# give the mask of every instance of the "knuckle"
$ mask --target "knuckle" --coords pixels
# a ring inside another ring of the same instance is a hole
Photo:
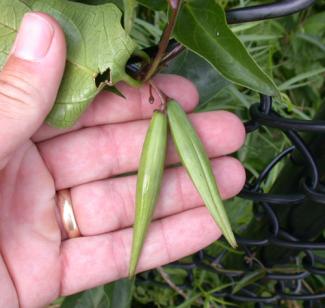
[[[6,71],[4,74],[0,75],[0,113],[6,117],[15,118],[21,118],[22,114],[24,117],[27,114],[36,116],[43,111],[42,106],[46,105],[39,91],[28,81],[26,77],[16,72],[11,72]]]

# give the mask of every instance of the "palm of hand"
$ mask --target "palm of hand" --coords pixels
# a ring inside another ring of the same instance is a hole
[[[6,294],[8,303],[18,302],[23,307],[34,307],[43,306],[59,296],[73,293],[118,279],[127,275],[129,255],[131,244],[136,175],[116,176],[136,170],[147,125],[154,106],[147,104],[149,92],[146,86],[138,91],[121,85],[122,92],[128,97],[127,101],[108,93],[104,93],[98,97],[87,113],[71,132],[62,132],[43,126],[33,138],[35,145],[31,140],[21,146],[9,160],[8,164],[0,173],[0,280],[1,294]],[[220,236],[220,232],[209,215],[182,168],[174,168],[166,171],[161,196],[139,266],[141,271],[170,262],[192,253],[208,245]],[[233,115],[223,112],[214,112],[204,115],[195,115],[192,119],[212,159],[222,197],[228,198],[236,194],[242,187],[245,177],[241,164],[230,157],[220,157],[239,149],[244,139],[244,130],[239,120]],[[61,235],[55,200],[56,190],[70,187],[76,218],[83,237],[64,241]],[[156,82],[166,94],[180,101],[186,110],[192,110],[197,102],[197,94],[190,82],[175,76],[161,76]],[[177,163],[177,156],[172,146],[168,149],[168,163]]]

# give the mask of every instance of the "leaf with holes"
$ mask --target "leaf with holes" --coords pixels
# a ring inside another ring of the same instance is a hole
[[[65,33],[68,45],[68,52],[65,72],[55,104],[46,121],[51,125],[63,128],[72,126],[80,117],[104,85],[96,86],[95,78],[100,74],[107,74],[106,78],[111,85],[123,80],[130,84],[134,85],[138,83],[125,73],[125,66],[136,46],[135,42],[127,35],[121,25],[121,12],[114,4],[110,3],[94,6],[59,0],[37,0],[33,1],[11,0],[1,0],[0,5],[0,70],[4,64],[15,38],[21,20],[24,14],[31,11],[37,11],[44,12],[54,17],[59,22]]]

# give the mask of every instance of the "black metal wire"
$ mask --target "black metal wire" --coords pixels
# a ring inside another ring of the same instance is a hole
[[[263,305],[271,305],[278,308],[283,300],[304,301],[304,307],[322,307],[321,300],[325,298],[325,292],[319,293],[313,293],[305,286],[305,279],[318,275],[325,275],[325,259],[315,253],[320,250],[325,251],[325,242],[314,240],[306,241],[291,234],[289,229],[282,229],[276,209],[287,207],[295,208],[307,201],[314,202],[325,206],[325,187],[320,183],[318,167],[314,155],[298,132],[311,132],[315,134],[323,134],[325,130],[325,121],[308,121],[285,119],[273,110],[271,97],[261,95],[259,103],[253,105],[250,109],[251,120],[245,123],[247,133],[253,132],[263,126],[271,127],[283,131],[293,145],[277,155],[265,168],[253,183],[247,183],[239,196],[254,201],[254,213],[256,220],[267,226],[267,231],[261,235],[261,238],[247,238],[236,236],[237,241],[242,249],[241,261],[246,258],[246,263],[238,268],[228,268],[224,261],[227,255],[227,249],[218,251],[217,255],[211,255],[203,250],[192,256],[192,260],[189,264],[179,261],[167,266],[186,271],[185,282],[176,286],[183,290],[193,290],[194,272],[198,270],[203,270],[216,275],[225,281],[238,285],[243,277],[262,269],[264,274],[249,285],[243,285],[242,289],[235,293],[232,286],[212,294],[216,297],[238,303],[256,303],[256,307],[266,307]],[[276,165],[293,154],[299,154],[302,165],[308,170],[301,179],[301,188],[298,192],[283,194],[267,193],[263,192],[262,184]],[[236,23],[285,16],[303,10],[312,4],[314,0],[285,0],[269,4],[227,11],[227,19],[229,23]],[[283,260],[279,260],[278,269],[274,263],[272,268],[265,267],[262,260],[255,257],[256,251],[267,247],[283,248],[290,253],[285,263],[293,272],[287,272],[283,270]],[[262,285],[267,281],[275,282],[273,293],[266,296],[260,296],[257,285]],[[159,282],[143,275],[137,277],[137,283],[155,285],[161,287],[169,287],[166,283]]]
[[[227,12],[227,22],[231,24],[236,23],[241,23],[245,22],[263,20],[273,18],[281,17],[293,14],[307,8],[314,3],[315,0],[285,0],[274,3],[268,4],[229,10]]]
[[[273,111],[269,113],[262,112],[260,109],[260,104],[255,104],[251,106],[250,111],[253,120],[258,119],[258,123],[265,126],[277,128],[284,130],[290,130],[301,131],[308,132],[306,131],[321,133],[325,133],[325,121],[320,121],[298,120],[286,119],[281,117],[275,112]]]

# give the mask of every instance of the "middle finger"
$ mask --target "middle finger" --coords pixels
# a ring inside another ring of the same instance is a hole
[[[105,125],[83,129],[79,131],[60,136],[38,144],[39,149],[54,179],[57,190],[74,186],[127,173],[136,171],[138,166],[145,135],[149,124],[148,120],[139,121],[117,124]],[[208,153],[209,157],[216,157],[229,154],[239,149],[244,142],[245,132],[243,125],[237,117],[229,112],[221,111],[201,113],[189,115],[191,120]],[[170,142],[168,148],[166,164],[172,164],[178,162],[179,160],[174,147]]]

